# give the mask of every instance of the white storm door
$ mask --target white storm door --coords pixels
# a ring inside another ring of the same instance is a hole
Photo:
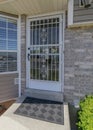
[[[44,17],[37,19],[33,19],[29,21],[30,26],[29,24],[30,29],[29,30],[29,34],[30,44],[28,50],[30,55],[29,62],[30,66],[29,69],[30,77],[29,88],[37,89],[42,90],[57,91],[61,91],[62,89],[62,62],[63,64],[62,57],[63,53],[62,53],[63,35],[63,23],[62,16],[51,16],[49,17]]]

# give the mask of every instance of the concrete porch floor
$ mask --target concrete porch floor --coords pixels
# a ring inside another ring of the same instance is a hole
[[[21,116],[14,114],[15,110],[20,106],[20,104],[24,101],[25,97],[24,95],[23,97],[19,98],[16,103],[13,104],[0,118],[0,130],[70,130],[70,124],[69,117],[68,104],[65,103],[64,106],[64,125],[61,125],[47,122],[43,121],[30,118],[23,116]]]

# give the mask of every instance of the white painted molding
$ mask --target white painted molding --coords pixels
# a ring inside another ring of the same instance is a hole
[[[68,26],[73,24],[73,17],[74,5],[74,0],[68,0]]]
[[[19,97],[21,97],[21,15],[19,15],[18,24],[18,65],[19,79],[19,90],[18,88]]]
[[[15,1],[16,0],[2,0],[1,2],[0,0],[0,4],[4,4]]]
[[[65,14],[65,11],[56,11],[58,12],[54,12],[42,14],[32,16],[28,16],[27,19],[38,19],[42,18],[43,19],[45,17],[55,17],[55,15],[60,15]]]

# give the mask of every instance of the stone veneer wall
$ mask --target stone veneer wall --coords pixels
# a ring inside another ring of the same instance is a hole
[[[69,102],[73,102],[74,99],[79,99],[83,97],[88,94],[93,94],[93,27],[89,27],[84,28],[68,29],[65,30],[65,44],[64,42],[65,50],[65,57],[64,61],[65,67],[65,83],[64,96],[64,100]]]
[[[21,81],[22,89],[22,93],[23,93],[26,87],[26,15],[22,14],[24,15],[21,15]]]

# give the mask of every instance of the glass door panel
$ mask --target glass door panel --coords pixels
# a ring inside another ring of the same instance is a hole
[[[30,51],[31,57],[30,61],[31,69],[31,76],[30,78],[35,80],[42,80],[55,81],[59,81],[59,19],[57,18],[53,18],[55,19],[47,19],[35,21],[32,21],[30,24],[30,31],[31,35],[30,39],[31,43]]]

